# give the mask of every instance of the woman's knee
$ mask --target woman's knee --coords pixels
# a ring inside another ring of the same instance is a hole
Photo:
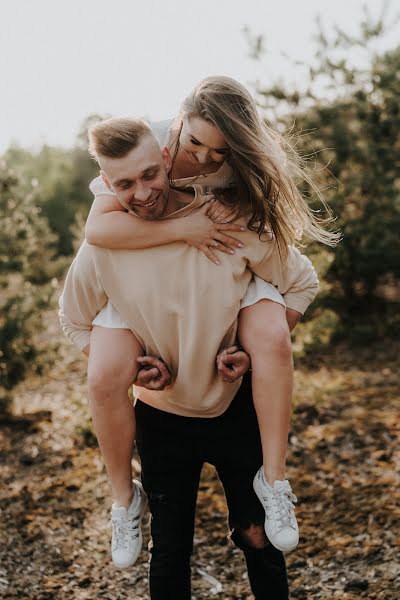
[[[88,375],[87,379],[89,395],[94,399],[103,400],[114,397],[118,392],[127,391],[132,384],[136,376],[137,370],[136,368],[127,369],[126,365],[122,366],[117,361],[113,361],[112,356],[108,362],[97,361],[88,366]]]
[[[239,339],[244,348],[252,357],[267,353],[273,353],[280,356],[283,360],[292,356],[292,351],[290,333],[286,318],[286,314],[282,306],[272,302],[261,307],[254,306],[254,311],[252,306],[243,310],[239,315]]]
[[[136,377],[138,369],[137,356],[141,353],[141,349],[136,339],[131,332],[123,330],[109,330],[99,328],[91,334],[90,351],[88,365],[88,385],[89,393],[92,398],[105,400],[119,392],[127,391],[134,381]]]

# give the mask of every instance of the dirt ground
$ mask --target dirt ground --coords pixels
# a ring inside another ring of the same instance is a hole
[[[361,598],[393,600],[400,596],[399,565],[396,554],[396,528],[399,518],[395,463],[399,464],[398,414],[399,402],[398,354],[393,346],[375,346],[355,353],[339,347],[330,354],[314,357],[314,364],[297,364],[295,406],[289,456],[289,478],[298,497],[297,513],[301,532],[301,544],[287,558],[292,600]],[[110,531],[107,527],[111,502],[105,472],[90,428],[85,393],[85,362],[74,349],[61,338],[56,321],[49,324],[49,335],[60,338],[61,358],[46,376],[29,378],[16,391],[13,416],[0,422],[0,511],[0,597],[5,599],[26,598],[38,600],[69,599],[147,600],[147,566],[149,555],[145,547],[136,565],[127,571],[117,571],[111,566],[109,554]],[[193,599],[247,600],[252,598],[241,553],[227,540],[226,513],[223,493],[212,468],[205,466],[199,493],[194,555],[192,563]],[[139,476],[141,466],[134,458],[134,467]],[[145,542],[150,538],[146,518]]]

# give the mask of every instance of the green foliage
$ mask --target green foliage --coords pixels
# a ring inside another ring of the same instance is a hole
[[[274,115],[281,128],[289,130],[299,152],[309,158],[310,166],[314,166],[326,199],[337,216],[336,226],[343,232],[343,238],[336,250],[331,250],[331,262],[325,276],[331,285],[330,298],[324,297],[325,306],[336,306],[342,325],[338,322],[338,328],[355,320],[362,319],[362,315],[382,314],[382,304],[390,302],[388,297],[382,303],[382,288],[390,281],[396,286],[400,277],[400,84],[400,47],[381,53],[374,50],[376,40],[380,40],[387,30],[383,17],[374,22],[366,13],[358,36],[350,36],[337,27],[333,36],[328,36],[320,27],[316,62],[309,69],[310,79],[303,91],[290,89],[282,85],[276,85],[260,90],[261,103],[269,116]],[[369,323],[360,323],[360,339],[366,339],[366,331],[377,330]],[[318,204],[310,189],[305,191],[309,193],[314,206]],[[357,56],[357,62],[352,62],[352,56]],[[282,114],[282,103],[287,112]]]
[[[22,190],[29,191],[32,182],[34,182],[38,206],[48,221],[50,228],[56,235],[56,247],[57,255],[68,256],[72,254],[74,238],[71,229],[76,219],[78,211],[86,217],[92,202],[92,196],[88,188],[89,182],[98,175],[98,167],[87,151],[87,130],[90,125],[100,119],[100,115],[91,115],[82,124],[75,147],[71,149],[63,149],[44,145],[38,153],[32,153],[16,146],[10,147],[5,154],[4,158],[8,164],[12,165],[14,172],[20,177]]]
[[[52,279],[64,265],[54,260],[56,236],[52,233],[36,201],[36,183],[32,186],[22,183],[3,161],[0,165],[0,221],[2,225],[0,232],[0,305],[1,309],[0,328],[0,410],[6,406],[10,390],[25,376],[29,368],[39,368],[35,362],[39,357],[40,349],[35,340],[35,335],[42,330],[43,311],[49,306],[53,293]]]

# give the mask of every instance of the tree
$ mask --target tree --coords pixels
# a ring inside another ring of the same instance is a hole
[[[383,15],[375,21],[366,14],[358,36],[350,36],[337,27],[331,39],[320,26],[315,64],[309,67],[309,79],[304,90],[293,90],[281,83],[259,90],[260,104],[267,115],[282,127],[290,131],[300,153],[309,157],[313,162],[329,168],[318,169],[321,186],[325,189],[324,194],[337,217],[337,224],[343,234],[343,239],[332,255],[327,277],[334,287],[331,291],[339,301],[343,319],[363,311],[371,313],[382,309],[381,284],[398,281],[400,274],[400,113],[400,46],[385,52],[374,49],[375,42],[383,37],[388,28]],[[356,64],[351,61],[357,50],[357,57],[363,55],[364,59]],[[311,190],[306,189],[312,201],[316,201]]]
[[[56,245],[57,255],[68,256],[73,253],[73,236],[70,229],[74,224],[78,212],[86,218],[92,202],[92,196],[88,188],[89,182],[98,175],[98,167],[88,153],[87,148],[87,130],[90,125],[100,119],[100,115],[91,115],[83,122],[78,134],[75,147],[71,149],[56,148],[45,145],[37,153],[33,153],[14,145],[5,152],[4,158],[8,164],[12,165],[15,172],[19,178],[21,193],[25,192],[29,194],[30,187],[32,180],[36,186],[36,200],[44,215],[47,219],[51,230],[57,235]]]
[[[40,353],[40,349],[35,340],[35,334],[43,328],[43,312],[50,304],[53,293],[51,280],[60,268],[59,262],[54,260],[56,236],[52,234],[37,202],[35,181],[29,186],[21,181],[3,161],[0,165],[0,221],[2,225],[0,232],[0,259],[1,289],[0,302],[1,308],[0,331],[0,410],[4,410],[10,399],[9,392],[26,374],[30,367],[34,367]]]

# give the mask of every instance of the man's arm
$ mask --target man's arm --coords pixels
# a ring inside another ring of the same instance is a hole
[[[293,309],[287,308],[286,309],[286,317],[290,333],[292,331],[300,320],[302,316],[302,313]]]
[[[62,328],[66,336],[81,350],[88,355],[92,322],[95,317],[108,300],[98,276],[93,258],[94,248],[84,242],[70,268],[67,275],[63,292],[60,298],[59,307],[60,305],[59,316]]]

